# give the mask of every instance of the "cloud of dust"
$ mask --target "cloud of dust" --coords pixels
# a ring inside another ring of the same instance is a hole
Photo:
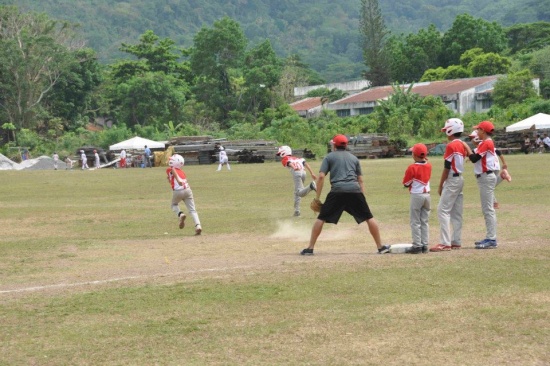
[[[280,220],[276,222],[277,227],[274,233],[270,235],[270,238],[279,239],[290,239],[300,241],[309,241],[311,230],[313,223],[309,221],[305,222],[301,222],[292,220]],[[322,232],[318,240],[319,241],[342,240],[361,235],[369,235],[368,230],[365,232],[360,230],[358,233],[356,226],[352,228],[346,227],[340,227],[344,225],[335,226],[331,224],[325,224]]]

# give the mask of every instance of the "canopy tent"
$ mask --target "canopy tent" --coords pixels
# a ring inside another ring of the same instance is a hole
[[[526,130],[533,129],[550,129],[550,115],[543,113],[539,113],[535,115],[506,127],[506,132],[510,132]]]
[[[143,150],[146,145],[151,149],[165,148],[165,143],[161,142],[150,140],[136,136],[136,137],[123,141],[109,147],[111,151],[115,151],[124,149],[127,150]]]

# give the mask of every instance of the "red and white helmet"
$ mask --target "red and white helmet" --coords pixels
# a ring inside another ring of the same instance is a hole
[[[169,166],[176,168],[180,168],[184,166],[184,159],[181,155],[177,154],[173,154],[169,159]]]
[[[476,143],[480,143],[481,141],[481,140],[478,135],[477,130],[475,130],[471,132],[469,136],[472,140],[472,141]]]
[[[283,157],[292,155],[292,151],[290,147],[285,145],[286,146],[283,146],[279,147],[278,151],[276,155],[279,156]]]
[[[446,133],[447,136],[451,136],[457,133],[462,133],[464,130],[464,125],[463,121],[458,118],[450,118],[445,122],[445,126],[441,129],[441,131]]]

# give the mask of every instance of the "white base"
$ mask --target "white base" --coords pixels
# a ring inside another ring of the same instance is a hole
[[[405,253],[414,245],[410,244],[394,244],[390,246],[390,253],[396,254],[401,253]]]

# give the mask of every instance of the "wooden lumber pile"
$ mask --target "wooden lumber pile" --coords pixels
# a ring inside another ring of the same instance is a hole
[[[392,157],[396,155],[400,155],[401,153],[400,149],[390,143],[389,138],[387,134],[360,134],[362,135],[348,136],[349,143],[348,144],[348,150],[353,154],[359,158],[375,158]],[[328,143],[328,151],[331,151],[331,147]]]

